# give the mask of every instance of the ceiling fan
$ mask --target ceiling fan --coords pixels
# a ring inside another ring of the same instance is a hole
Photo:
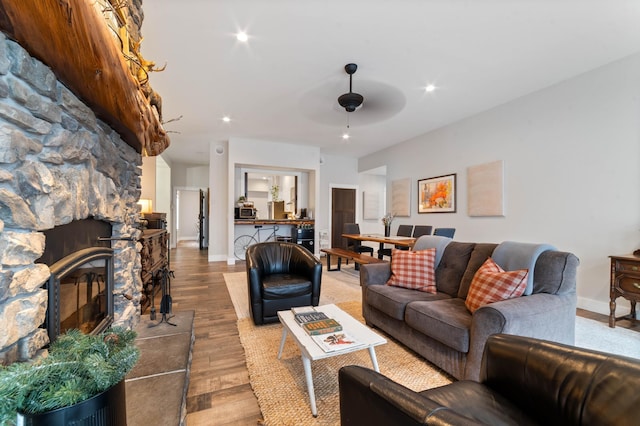
[[[346,72],[349,76],[349,93],[345,93],[338,97],[338,103],[348,112],[353,112],[362,104],[364,99],[362,95],[352,92],[352,79],[353,75],[357,70],[357,64],[353,63],[350,63],[344,66]]]
[[[344,84],[342,72],[337,72],[340,68],[332,72],[330,77],[326,78],[319,84],[311,88],[301,95],[299,102],[299,111],[312,121],[330,126],[342,126],[344,122],[344,112],[350,113],[357,110],[359,114],[354,114],[350,119],[352,124],[359,126],[378,123],[395,115],[405,107],[406,101],[404,93],[398,88],[380,81],[359,78],[356,86],[367,94],[366,103],[363,95],[353,92],[353,75],[359,66],[354,63],[349,63],[344,66],[344,70],[349,76],[349,91],[336,98],[335,93],[340,91]],[[367,68],[367,73],[371,69]]]

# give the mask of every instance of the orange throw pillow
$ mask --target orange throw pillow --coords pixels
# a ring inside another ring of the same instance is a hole
[[[431,293],[436,293],[435,274],[435,256],[436,250],[434,248],[425,250],[413,251],[401,250],[393,249],[391,260],[391,276],[386,284],[392,286],[401,287]]]
[[[472,280],[465,303],[466,307],[472,313],[479,308],[487,304],[503,300],[519,297],[524,293],[527,283],[528,270],[526,269],[511,271],[505,271],[490,258],[488,258],[475,274]]]

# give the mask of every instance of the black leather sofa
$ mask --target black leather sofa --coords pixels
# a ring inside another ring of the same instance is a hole
[[[246,264],[250,310],[254,323],[258,325],[267,323],[278,322],[277,311],[284,310],[299,306],[318,306],[321,287],[322,264],[314,255],[301,245],[287,242],[265,242],[252,245],[247,249],[245,258]]]
[[[489,337],[483,355],[480,382],[464,380],[421,392],[415,392],[370,369],[358,366],[344,366],[339,373],[341,422],[342,426],[353,425],[556,425],[638,425],[640,421],[640,360],[593,351],[527,337],[500,334]]]

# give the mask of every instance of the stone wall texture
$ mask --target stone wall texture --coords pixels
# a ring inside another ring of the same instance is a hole
[[[0,33],[0,363],[5,364],[31,358],[48,343],[46,331],[42,328],[47,306],[47,293],[42,287],[49,277],[49,267],[33,262],[42,255],[46,242],[42,231],[77,220],[91,217],[110,222],[112,227],[115,273],[114,305],[116,326],[134,327],[139,320],[141,286],[140,273],[139,208],[136,203],[140,196],[141,156],[121,139],[115,131],[96,118],[95,114],[59,81],[49,68],[28,54],[23,48]],[[132,301],[121,294],[133,295]]]

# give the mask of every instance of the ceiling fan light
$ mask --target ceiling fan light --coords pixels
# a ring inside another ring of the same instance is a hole
[[[357,65],[354,63],[350,63],[345,66],[345,70],[349,77],[349,93],[346,93],[340,96],[338,99],[339,104],[348,112],[352,112],[356,110],[362,103],[364,98],[360,94],[352,92],[352,78],[357,69]]]
[[[349,92],[342,95],[337,99],[341,107],[345,108],[346,112],[352,112],[356,110],[362,103],[364,99],[362,95],[353,92]]]

